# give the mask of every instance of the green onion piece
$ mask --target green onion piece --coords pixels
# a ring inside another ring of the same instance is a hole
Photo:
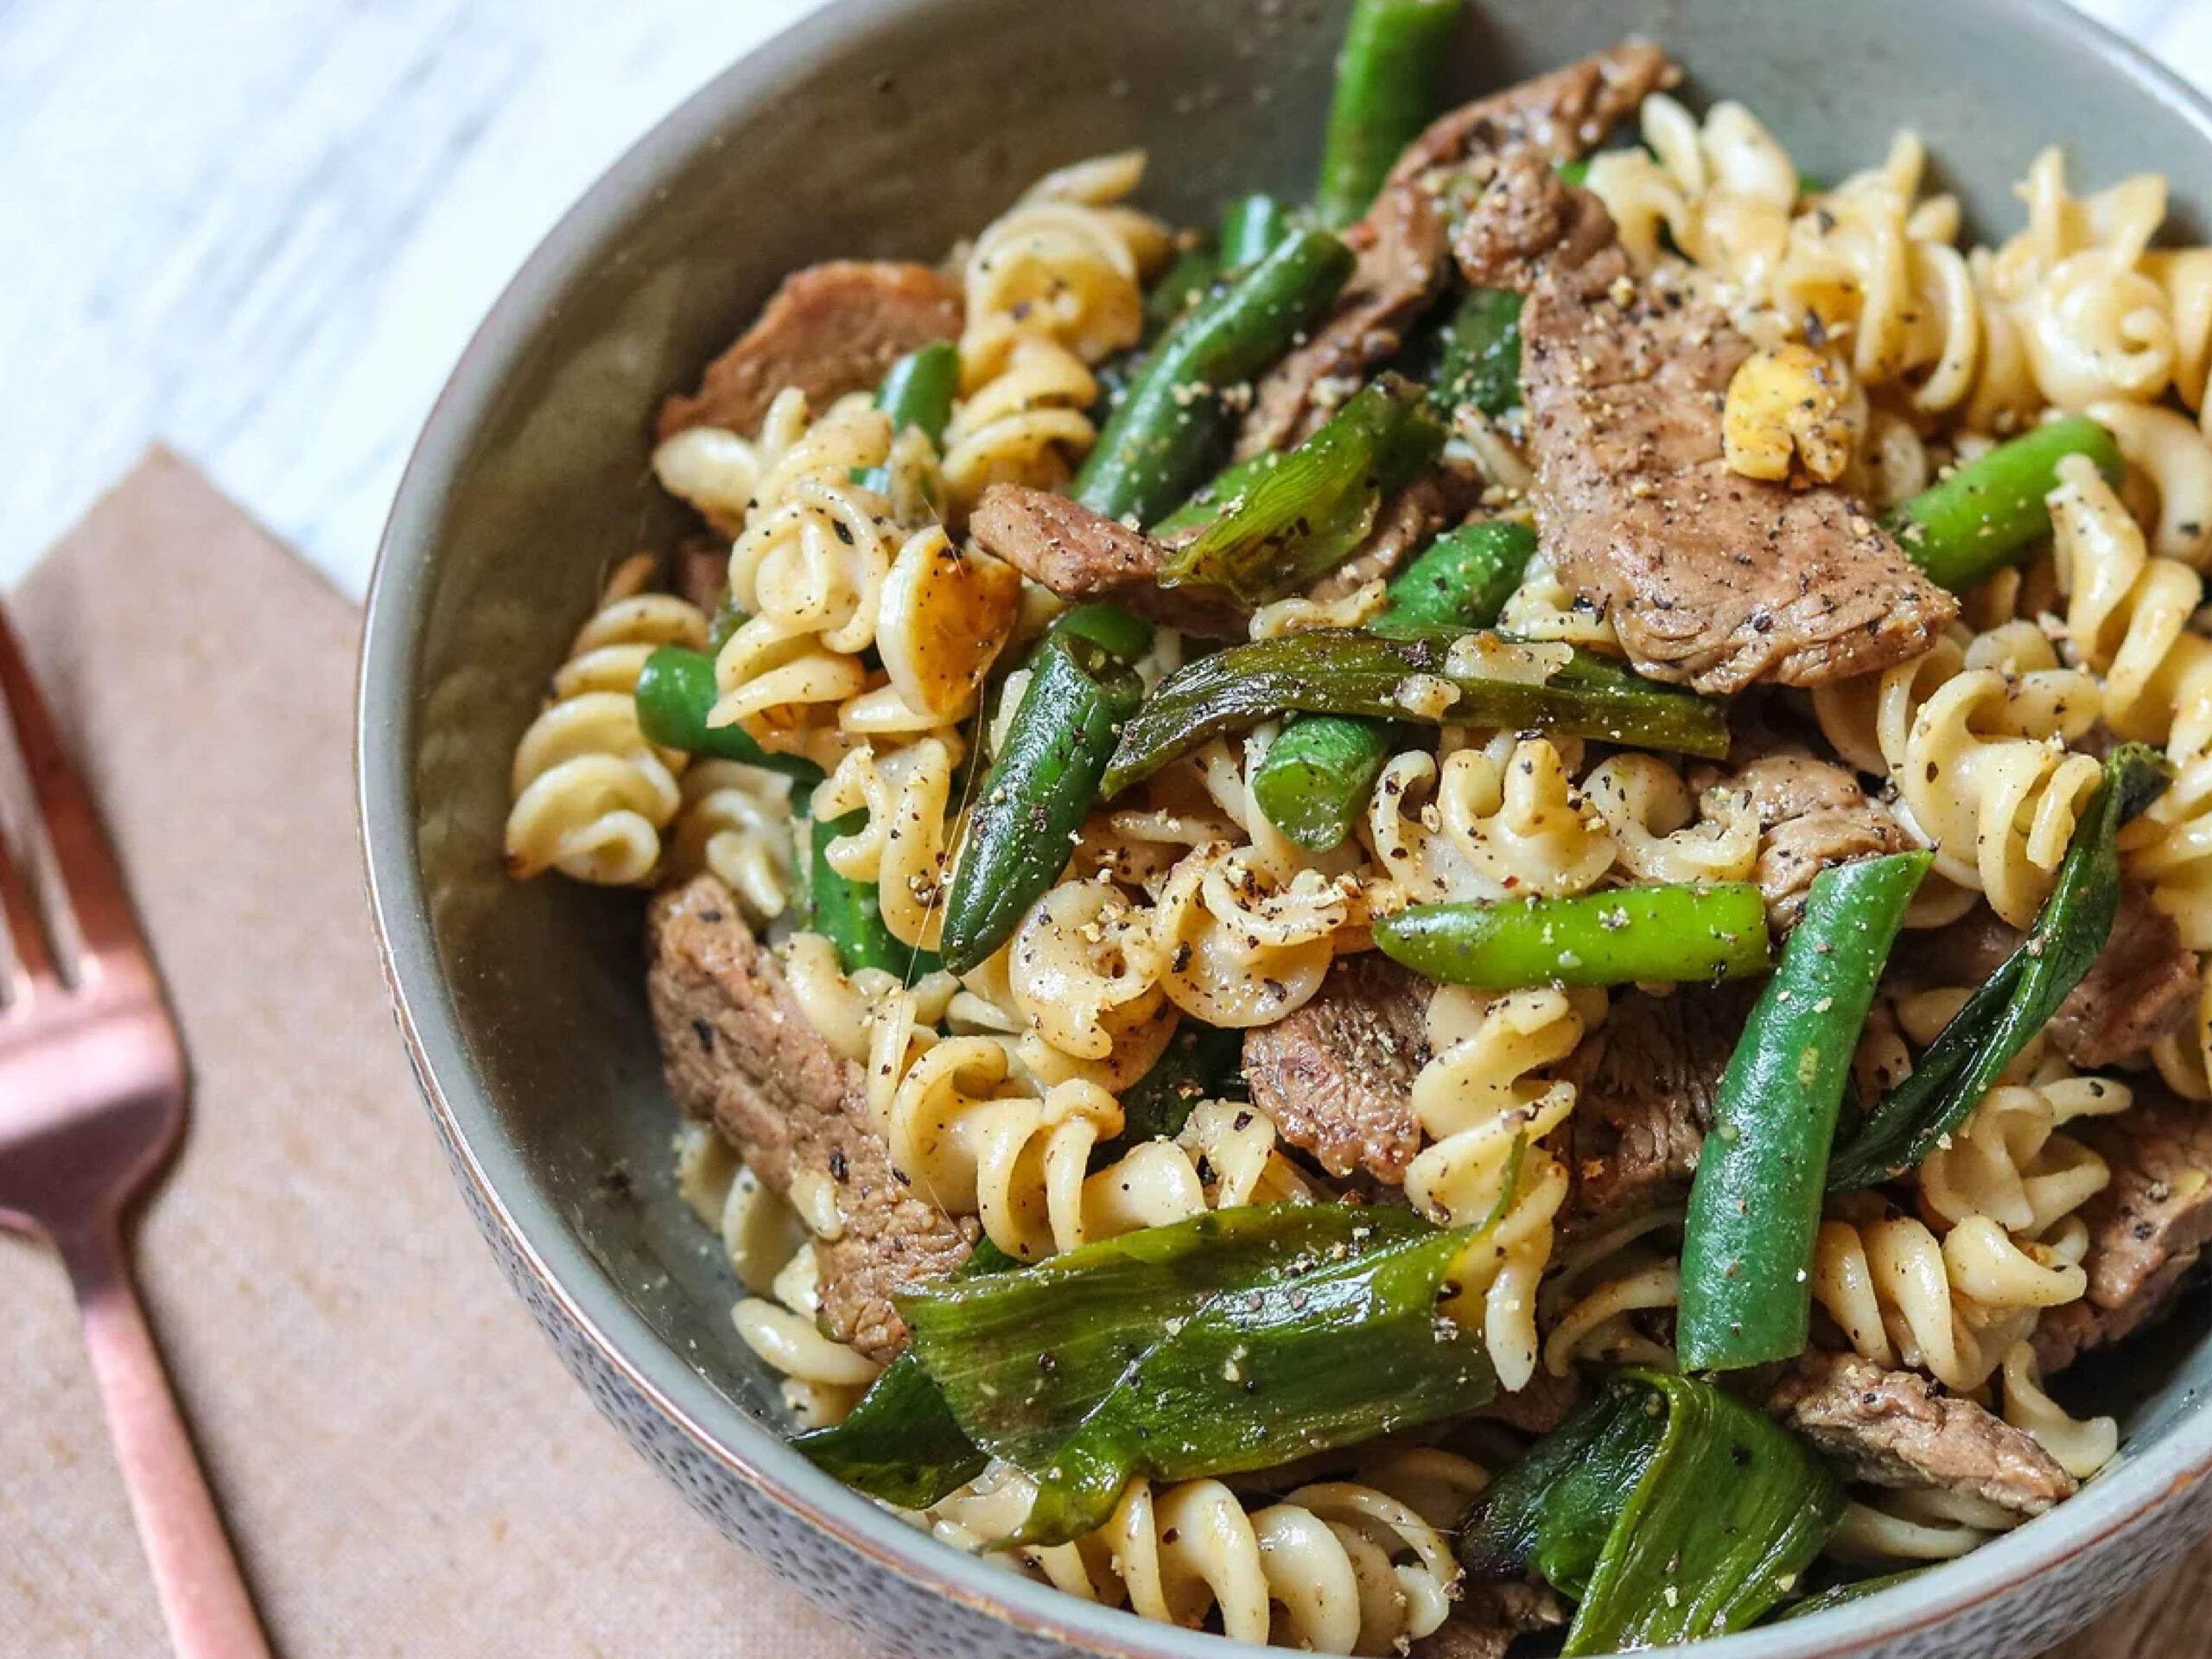
[[[1297,843],[1316,852],[1330,850],[1347,839],[1391,751],[1393,727],[1386,721],[1320,714],[1295,718],[1269,749],[1252,780],[1253,798],[1269,821]],[[1446,531],[1390,581],[1378,625],[1404,626],[1481,627],[1494,622],[1536,548],[1536,533],[1526,525],[1510,520],[1484,520]]]
[[[1676,1344],[1683,1367],[1698,1370],[1738,1369],[1794,1357],[1804,1350],[1808,1335],[1812,1267],[1830,1147],[1859,1038],[1907,907],[1934,858],[1924,850],[1850,862],[1824,870],[1813,880],[1802,913],[1731,1056],[1698,1162],[1686,1220]]]
[[[1598,738],[1615,744],[1719,759],[1730,741],[1722,704],[1649,681],[1600,658],[1578,651],[1543,683],[1446,673],[1452,630],[1424,630],[1395,637],[1356,630],[1318,629],[1230,647],[1188,665],[1164,680],[1124,727],[1103,785],[1108,798],[1218,736],[1293,711],[1525,729]],[[1458,696],[1440,715],[1425,700],[1402,696],[1414,677],[1446,682]]]
[[[1853,1191],[1912,1170],[1964,1120],[2023,1047],[2043,1029],[2064,998],[2086,976],[2105,947],[2120,908],[2120,872],[2116,846],[2118,830],[2164,791],[2172,773],[2155,751],[2132,743],[2117,748],[2106,760],[2103,784],[2076,829],[2050,895],[2023,943],[1961,1007],[1921,1057],[1914,1073],[1885,1094],[1830,1157],[1828,1191]]]
[[[1562,1650],[1567,1656],[1609,1654],[1698,1639],[1745,1629],[1783,1599],[1816,1555],[1845,1508],[1843,1488],[1803,1444],[1753,1409],[1706,1381],[1624,1369],[1592,1400],[1491,1484],[1465,1521],[1459,1550],[1471,1578],[1496,1581],[1523,1577],[1532,1569],[1580,1604]]]
[[[1764,973],[1771,961],[1763,895],[1753,883],[1727,882],[1707,885],[1640,885],[1572,897],[1416,905],[1373,923],[1375,942],[1386,956],[1439,982],[1504,990],[1552,984],[1609,986],[1640,982],[1711,982]]]
[[[1339,54],[1313,210],[1321,224],[1338,228],[1364,216],[1397,158],[1436,112],[1437,75],[1461,8],[1459,0],[1356,0]]]
[[[1469,404],[1495,420],[1522,404],[1520,318],[1524,302],[1522,296],[1510,290],[1474,288],[1463,297],[1440,332],[1441,358],[1433,397],[1446,412]]]
[[[1479,1332],[1436,1316],[1439,1289],[1478,1230],[1439,1230],[1408,1211],[1322,1204],[1245,1206],[1129,1234],[989,1279],[925,1285],[899,1299],[918,1356],[963,1433],[977,1446],[1023,1469],[1038,1484],[1038,1502],[1011,1543],[1065,1542],[1099,1526],[1132,1478],[1183,1479],[1266,1466],[1473,1408],[1491,1397],[1496,1383]]]
[[[1204,475],[1226,440],[1229,415],[1223,394],[1269,369],[1331,303],[1357,264],[1351,251],[1327,232],[1307,227],[1289,233],[1257,264],[1204,301],[1157,344],[1104,428],[1071,493],[1084,506],[1109,518],[1148,524],[1180,501]]]
[[[982,1472],[988,1460],[962,1432],[938,1387],[911,1350],[893,1361],[839,1424],[800,1434],[792,1440],[793,1448],[844,1484],[900,1509],[918,1510],[939,1501]],[[960,1281],[1006,1271],[1020,1264],[984,1238],[952,1274]]]
[[[1419,387],[1398,376],[1384,376],[1353,396],[1313,435],[1262,474],[1194,538],[1164,558],[1158,578],[1163,587],[1192,584],[1224,588],[1255,605],[1302,587],[1351,555],[1370,534],[1384,496],[1433,465],[1446,437]]]
[[[2052,522],[2045,497],[2057,486],[2056,467],[2069,454],[2088,454],[2112,484],[2120,482],[2125,465],[2113,435],[2096,422],[2079,415],[2049,423],[1999,446],[1898,506],[1884,520],[1907,554],[1938,584],[1959,593],[1974,587],[2051,534]]]
[[[1779,1623],[1824,1611],[1834,1607],[1845,1605],[1907,1581],[1929,1570],[1929,1565],[1876,1575],[1832,1586],[1807,1597],[1777,1614],[1772,1623]]]
[[[711,726],[706,722],[719,696],[713,654],[670,645],[652,652],[641,670],[634,694],[640,730],[648,741],[666,748],[759,766],[790,776],[798,786],[810,787],[823,779],[822,769],[803,756],[766,751],[739,725]]]

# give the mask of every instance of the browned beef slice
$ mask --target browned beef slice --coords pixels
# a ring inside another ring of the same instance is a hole
[[[1344,563],[1317,579],[1306,589],[1307,597],[1325,602],[1349,595],[1372,580],[1390,576],[1415,549],[1423,546],[1441,529],[1461,519],[1479,495],[1480,485],[1471,474],[1448,464],[1431,471],[1382,503],[1368,537]]]
[[[1605,1021],[1553,1073],[1578,1087],[1577,1108],[1558,1133],[1574,1186],[1567,1219],[1584,1226],[1625,1218],[1678,1197],[1687,1190],[1727,1060],[1742,1030],[1749,998],[1740,988],[1683,987],[1664,998],[1631,990],[1617,995]]]
[[[1442,1626],[1411,1644],[1410,1659],[1502,1659],[1513,1640],[1520,1635],[1558,1627],[1567,1623],[1567,1605],[1548,1586],[1518,1582],[1468,1584],[1461,1599]]]
[[[1498,1393],[1488,1403],[1470,1414],[1474,1420],[1499,1423],[1521,1433],[1539,1436],[1559,1426],[1580,1402],[1582,1385],[1581,1373],[1572,1369],[1565,1376],[1555,1376],[1546,1367],[1539,1364],[1528,1382],[1521,1389]]]
[[[2120,907],[2105,949],[2090,971],[2063,1002],[2048,1027],[2052,1039],[2072,1064],[2083,1068],[2104,1066],[2140,1053],[2154,1042],[2184,1027],[2192,1017],[2200,986],[2200,961],[2183,944],[2174,920],[2153,905],[2146,887],[2133,880],[2122,884]],[[1910,960],[1913,971],[1932,983],[1973,985],[1984,982],[2018,946],[2024,936],[1980,906],[1960,922],[1924,937]]]
[[[1616,238],[1617,231],[1601,200],[1589,192],[1567,188],[1552,162],[1540,151],[1526,148],[1508,152],[1478,168],[1480,176],[1471,181],[1472,195],[1452,242],[1453,257],[1465,279],[1473,285],[1527,293],[1549,266],[1580,267]]]
[[[695,607],[711,616],[728,592],[731,544],[720,537],[702,535],[685,537],[676,550],[676,591]]]
[[[1020,486],[1000,484],[987,487],[970,518],[969,531],[983,548],[1065,599],[1112,599],[1158,622],[1207,637],[1243,639],[1249,626],[1249,613],[1217,589],[1158,587],[1156,580],[1166,550],[1162,544],[1114,519],[1103,517],[1063,496]]]
[[[727,887],[709,874],[656,899],[652,913],[649,994],[670,1087],[684,1111],[713,1123],[735,1142],[756,1175],[780,1193],[804,1171],[825,1176],[834,1185],[841,1236],[817,1243],[824,1327],[870,1357],[887,1360],[905,1346],[906,1332],[891,1298],[913,1283],[945,1274],[966,1257],[977,1231],[973,1218],[954,1219],[913,1193],[892,1170],[887,1147],[866,1122],[864,1081],[859,1067],[836,1055],[808,1024],[772,955],[750,934]]]
[[[1947,1395],[1923,1376],[1890,1370],[1856,1355],[1809,1352],[1766,1400],[1766,1410],[1839,1465],[1848,1478],[1885,1487],[1943,1490],[1971,1495],[2024,1516],[2040,1514],[2076,1491],[2076,1482],[2032,1439],[1971,1401]]]
[[[933,341],[957,337],[963,326],[963,307],[960,284],[927,266],[912,264],[839,260],[805,268],[787,277],[752,327],[709,366],[695,397],[671,396],[661,407],[657,429],[661,439],[694,426],[709,425],[750,434],[758,426],[773,397],[786,387],[798,386],[816,408],[845,393],[873,388],[896,359]]]
[[[1413,1080],[1428,1055],[1424,1018],[1433,984],[1377,952],[1343,957],[1333,964],[1317,995],[1284,1020],[1246,1033],[1242,1062],[1253,1103],[1269,1116],[1286,1141],[1311,1153],[1329,1173],[1342,1178],[1358,1167],[1396,1185],[1421,1147],[1421,1128],[1409,1101]]]
[[[1438,292],[1446,275],[1448,232],[1436,197],[1446,173],[1481,156],[1526,146],[1554,162],[1584,154],[1637,107],[1649,91],[1673,84],[1676,73],[1656,47],[1631,41],[1456,110],[1434,123],[1400,158],[1367,216],[1345,233],[1360,263],[1331,311],[1306,344],[1294,352],[1262,381],[1239,436],[1240,456],[1284,447],[1310,429],[1326,411],[1322,383],[1356,381],[1397,350],[1407,326]]]
[[[1802,489],[1738,476],[1725,466],[1720,424],[1726,388],[1751,346],[1718,308],[1658,279],[1633,282],[1616,244],[1576,268],[1553,267],[1538,280],[1522,316],[1522,367],[1542,544],[1556,572],[1580,595],[1606,607],[1635,665],[1649,677],[1727,693],[1762,679],[1808,687],[1885,667],[1921,653],[1956,613],[1956,601],[1919,572],[1857,500],[1831,487]]]
[[[2075,1122],[2067,1130],[2103,1157],[2111,1170],[2111,1182],[2079,1211],[2092,1241],[2084,1261],[2089,1283],[2083,1300],[2046,1314],[2036,1338],[2038,1355],[2046,1370],[2056,1370],[2085,1350],[2109,1344],[2150,1323],[2165,1311],[2180,1283],[2212,1236],[2212,1108],[2181,1100],[2149,1084],[2138,1083],[2134,1105],[2108,1118]]]
[[[1821,870],[1846,861],[1908,850],[1913,842],[1893,817],[1868,798],[1853,776],[1843,768],[1800,754],[1777,753],[1756,760],[1740,769],[1726,785],[1748,791],[1761,828],[1754,878],[1766,899],[1770,925],[1777,932],[1788,930],[1802,913],[1805,893]]]

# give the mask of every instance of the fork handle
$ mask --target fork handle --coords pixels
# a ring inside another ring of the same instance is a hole
[[[135,1518],[177,1659],[269,1659],[270,1650],[191,1442],[126,1265],[115,1223],[108,1219],[59,1241],[79,1303],[87,1346]]]

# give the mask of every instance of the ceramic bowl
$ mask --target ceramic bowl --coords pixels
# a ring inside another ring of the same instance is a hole
[[[817,1472],[788,1448],[775,1385],[732,1329],[734,1281],[671,1186],[670,1145],[677,1116],[661,1082],[642,995],[639,896],[502,876],[499,853],[510,753],[613,557],[674,539],[678,518],[649,480],[647,415],[739,330],[785,271],[827,256],[938,257],[1050,167],[1136,144],[1151,153],[1143,201],[1180,222],[1203,221],[1233,189],[1300,194],[1312,175],[1343,0],[842,0],[732,67],[667,119],[594,188],[534,255],[483,325],[436,406],[397,496],[370,598],[360,699],[360,807],[372,895],[402,1027],[463,1195],[514,1285],[604,1412],[714,1522],[893,1652],[961,1658],[1084,1653],[1217,1659],[1220,1641],[1081,1602],[941,1546]],[[1692,99],[1740,99],[1773,124],[1802,168],[1831,178],[1878,160],[1897,127],[1915,128],[1986,235],[2018,222],[2012,187],[2040,147],[2061,141],[2083,181],[2159,168],[2173,179],[2180,235],[2201,240],[2212,191],[2212,111],[2126,48],[2050,0],[1472,0],[1452,70],[1462,94],[1505,83],[1637,31],[1656,36],[1688,67]],[[2032,1654],[2114,1599],[2212,1523],[2212,1414],[2199,1408],[2212,1342],[2201,1320],[2127,1363],[2126,1451],[2075,1499],[1964,1560],[1852,1606],[1708,1645],[1706,1657]]]

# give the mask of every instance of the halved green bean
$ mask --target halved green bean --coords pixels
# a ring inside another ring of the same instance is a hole
[[[901,944],[889,931],[882,918],[877,884],[849,879],[834,869],[827,857],[828,846],[839,836],[857,834],[868,826],[868,812],[864,807],[832,820],[810,820],[808,839],[810,868],[805,885],[807,901],[804,925],[830,940],[847,974],[869,968],[883,969],[907,982],[939,966],[938,954]]]
[[[1222,588],[1254,605],[1298,588],[1349,556],[1368,536],[1383,497],[1432,465],[1446,440],[1444,429],[1430,411],[1423,389],[1400,377],[1387,374],[1354,394],[1321,428],[1270,468],[1255,471],[1250,486],[1224,501],[1222,511],[1196,537],[1173,550],[1161,563],[1159,579],[1163,587],[1187,584]]]
[[[1699,886],[1668,884],[1630,887],[1573,897],[1414,906],[1374,923],[1375,943],[1392,959],[1441,982],[1505,990],[1553,984],[1606,986],[1638,982],[1709,982],[1764,973],[1771,961],[1763,895],[1754,883],[1731,882]]]
[[[781,772],[806,786],[820,782],[823,775],[820,766],[802,756],[766,751],[738,725],[709,726],[707,720],[718,697],[714,655],[676,645],[661,646],[648,658],[639,675],[634,695],[640,729],[650,742],[684,753],[735,761]]]
[[[1335,714],[1595,737],[1616,744],[1717,759],[1726,755],[1730,739],[1723,705],[1677,688],[1662,686],[1587,652],[1574,652],[1543,680],[1451,672],[1452,645],[1462,638],[1475,642],[1474,660],[1487,648],[1475,632],[1425,629],[1402,638],[1356,630],[1317,629],[1230,647],[1195,662],[1164,680],[1125,726],[1103,784],[1109,797],[1218,736],[1291,712]]]
[[[1246,274],[1205,301],[1158,345],[1109,421],[1071,493],[1086,507],[1110,518],[1148,523],[1179,503],[1203,476],[1226,435],[1228,414],[1222,394],[1270,367],[1336,296],[1357,262],[1350,249],[1324,230],[1306,229],[1293,232]]]
[[[1685,1370],[1735,1370],[1796,1357],[1808,1343],[1815,1248],[1832,1142],[1859,1038],[1908,906],[1934,857],[1919,850],[1839,865],[1821,872],[1726,1066],[1694,1176],[1682,1247],[1677,1346]]]
[[[918,428],[935,444],[941,444],[958,387],[960,368],[957,347],[950,341],[937,341],[920,347],[898,360],[885,375],[875,397],[875,406],[889,416],[894,435],[911,427]],[[889,490],[890,468],[884,466],[856,470],[852,481],[879,492]]]
[[[1025,912],[1057,879],[1070,858],[1072,842],[1097,795],[1098,784],[1122,724],[1142,698],[1141,684],[1125,665],[1081,633],[1048,632],[1033,659],[1033,674],[968,822],[950,878],[940,950],[953,971],[964,974],[981,963],[1011,935]]]
[[[1906,552],[1936,583],[1957,592],[1971,588],[2051,533],[2052,523],[2045,497],[2056,486],[2057,462],[2072,454],[2089,454],[2108,480],[2117,484],[2125,468],[2113,434],[2088,416],[2075,416],[2049,423],[1989,451],[1895,509],[1885,521]]]
[[[1390,752],[1392,727],[1388,721],[1319,714],[1295,719],[1270,748],[1252,781],[1253,797],[1270,822],[1299,844],[1317,852],[1331,849],[1345,841]],[[1390,582],[1382,623],[1474,627],[1491,625],[1518,582],[1538,540],[1532,528],[1511,521],[1487,519],[1443,534]]]
[[[1475,287],[1462,298],[1441,331],[1441,359],[1433,396],[1445,411],[1471,404],[1495,420],[1522,404],[1520,320],[1524,297],[1510,290]]]
[[[1224,211],[1221,224],[1219,269],[1225,273],[1236,273],[1255,264],[1294,227],[1289,212],[1276,198],[1261,192],[1236,198]]]
[[[1345,226],[1366,214],[1391,167],[1435,114],[1437,73],[1461,8],[1459,0],[1355,0],[1338,61],[1314,211],[1322,225]]]

